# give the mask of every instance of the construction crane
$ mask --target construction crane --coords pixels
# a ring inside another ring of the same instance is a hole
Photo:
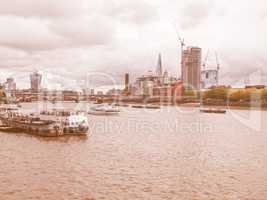
[[[176,26],[175,25],[175,30],[179,41],[181,46],[182,52],[183,50],[183,49],[185,45],[185,43],[184,38],[181,38],[179,34]]]
[[[206,66],[209,54],[209,48],[206,55],[206,56],[203,62],[203,66],[202,64],[203,68],[204,71],[206,68]]]
[[[219,71],[220,67],[219,60],[218,59],[218,55],[216,51],[215,53],[216,61],[217,67],[217,71]]]
[[[181,38],[179,34],[175,23],[173,23],[175,31],[176,31],[176,34],[178,38],[178,40],[181,46],[181,75],[183,78],[183,64],[184,60],[183,62],[183,56],[184,46],[186,46],[184,38]]]
[[[217,73],[217,78],[216,76],[217,84],[217,88],[219,84],[219,74],[220,66],[217,52],[215,50],[215,55],[216,59],[217,71],[216,69]]]

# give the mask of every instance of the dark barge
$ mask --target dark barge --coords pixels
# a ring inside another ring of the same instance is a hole
[[[7,132],[22,132],[40,136],[49,137],[55,137],[67,135],[87,135],[89,128],[87,122],[87,118],[84,116],[76,115],[72,115],[68,116],[65,120],[60,120],[58,121],[45,119],[40,119],[40,117],[36,117],[29,115],[24,115],[20,113],[7,111],[8,112],[0,112],[0,120],[2,124],[0,130]]]

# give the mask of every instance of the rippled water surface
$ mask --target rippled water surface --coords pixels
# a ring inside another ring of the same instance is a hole
[[[6,133],[0,132],[0,200],[30,199],[59,200],[87,199],[91,197],[95,199],[138,199],[205,200],[214,199],[223,200],[253,200],[266,200],[267,194],[267,112],[235,110],[226,114],[203,114],[192,108],[179,109],[172,107],[166,107],[159,110],[148,111],[139,109],[124,108],[119,116],[96,116],[88,115],[91,130],[89,137],[64,137],[55,139],[41,138],[24,134]],[[24,104],[23,109],[28,110],[35,108],[35,104]],[[65,104],[66,107],[72,107],[76,104]]]

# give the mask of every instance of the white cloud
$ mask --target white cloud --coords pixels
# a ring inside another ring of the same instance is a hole
[[[83,14],[87,7],[86,1],[84,0],[29,0],[8,0],[10,1],[1,0],[0,13],[3,15],[13,15],[27,17],[66,17],[77,16]]]
[[[0,16],[0,25],[1,29],[0,34],[0,42],[1,46],[5,46],[15,48],[27,50],[31,51],[32,50],[39,50],[53,48],[60,46],[65,43],[66,43],[66,39],[59,35],[49,30],[47,21],[37,18],[25,18],[14,16]]]
[[[53,32],[64,37],[69,39],[69,44],[72,48],[72,46],[86,46],[103,45],[107,44],[113,40],[115,30],[110,19],[104,16],[98,15],[84,17],[80,18],[76,18],[68,20],[62,20],[64,19],[57,20],[51,23],[50,28]]]
[[[254,69],[261,69],[266,73],[267,31],[267,6],[263,0],[250,1],[246,0],[238,0],[234,1],[226,0],[188,0],[184,1],[148,0],[112,0],[108,1],[104,0],[95,1],[81,0],[12,0],[8,1],[0,0],[1,4],[0,11],[0,68],[11,72],[28,75],[27,73],[35,68],[47,71],[59,76],[64,76],[63,82],[67,80],[80,80],[87,72],[94,71],[106,72],[115,76],[115,79],[119,82],[124,72],[128,71],[132,75],[139,74],[155,67],[158,52],[162,52],[164,67],[176,75],[180,74],[179,62],[180,58],[180,48],[172,22],[176,21],[180,33],[185,39],[187,45],[197,45],[203,48],[203,54],[209,48],[217,51],[220,58],[222,74],[229,74],[240,76]]]

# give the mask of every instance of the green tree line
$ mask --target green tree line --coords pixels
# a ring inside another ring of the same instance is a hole
[[[221,88],[216,88],[204,92],[203,95],[203,99],[214,99],[227,100],[233,102],[248,102],[252,100],[258,100],[267,101],[267,89],[253,89],[255,88],[247,89],[241,89],[235,90],[237,89]]]
[[[185,91],[184,95],[187,97],[194,97],[199,99],[201,98],[204,100],[219,100],[223,101],[240,102],[248,102],[252,100],[259,100],[266,101],[267,103],[267,89],[256,89],[252,88],[248,89],[233,89],[224,87],[220,87],[218,88],[210,89],[206,91],[200,92],[194,92],[189,90]]]

